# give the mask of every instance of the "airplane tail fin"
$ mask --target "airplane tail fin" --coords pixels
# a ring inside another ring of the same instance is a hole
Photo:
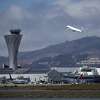
[[[9,72],[10,79],[13,80],[13,79],[10,73]]]

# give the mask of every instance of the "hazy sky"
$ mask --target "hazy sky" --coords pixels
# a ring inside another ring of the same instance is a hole
[[[55,44],[68,40],[71,40],[79,38],[86,36],[91,36],[93,35],[100,36],[100,0],[0,0],[0,55],[2,55],[2,56],[7,54],[7,49],[3,35],[4,36],[5,34],[9,34],[9,30],[13,28],[20,28],[22,31],[23,36],[20,47],[20,51],[24,51],[33,50],[37,49],[42,48],[48,45]],[[85,31],[82,33],[73,32],[69,31],[65,31],[65,26],[67,25],[71,25],[80,28],[84,29]]]

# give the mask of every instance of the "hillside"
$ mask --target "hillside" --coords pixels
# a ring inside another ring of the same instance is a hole
[[[30,66],[30,70],[31,72],[33,68],[33,72],[35,70],[42,70],[40,69],[44,70],[49,68],[53,66],[60,67],[73,67],[77,66],[76,63],[76,62],[80,62],[78,61],[85,59],[89,56],[96,56],[100,57],[100,38],[98,37],[92,36],[94,37],[87,37],[76,40],[70,41],[66,41],[63,43],[58,44],[50,46],[49,46],[46,48],[36,51],[31,52],[31,54],[29,51],[30,55],[30,57],[27,52],[27,54],[26,59],[28,56],[30,60],[31,56],[32,58],[31,60],[33,61],[31,65]]]
[[[76,53],[74,54],[79,53],[77,54],[82,53],[87,53],[85,52],[90,53],[94,52],[92,53],[97,53],[100,49],[100,38],[98,37],[93,36],[91,37],[87,37],[76,40],[70,41],[66,41],[62,43],[54,45],[49,46],[45,48],[39,50],[28,52],[23,52],[19,54],[19,56],[20,60],[22,58],[29,59],[33,59],[33,61],[35,61],[41,58],[46,57],[52,57],[63,54],[70,54],[74,53],[72,54]]]
[[[24,63],[25,64],[30,64],[31,68],[39,69],[43,68],[44,69],[49,67],[47,66],[65,66],[63,67],[70,66],[74,66],[76,62],[82,59],[84,59],[88,56],[95,55],[96,57],[96,55],[100,57],[100,37],[93,36],[91,37],[86,37],[76,40],[70,41],[66,41],[62,43],[54,45],[49,46],[45,48],[39,50],[28,52],[23,52],[19,53],[18,60],[19,58],[19,61]]]

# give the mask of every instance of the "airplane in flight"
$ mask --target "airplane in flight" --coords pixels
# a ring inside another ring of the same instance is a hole
[[[69,25],[67,25],[66,28],[71,30],[75,32],[82,32],[82,30]]]

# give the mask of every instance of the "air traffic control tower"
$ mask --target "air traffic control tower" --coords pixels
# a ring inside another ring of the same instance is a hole
[[[22,31],[20,29],[16,29],[14,30],[10,30],[10,34],[8,35],[3,36],[5,37],[5,40],[7,45],[9,57],[9,68],[13,69],[14,71],[17,67],[17,58],[18,50],[22,36],[20,33]]]

